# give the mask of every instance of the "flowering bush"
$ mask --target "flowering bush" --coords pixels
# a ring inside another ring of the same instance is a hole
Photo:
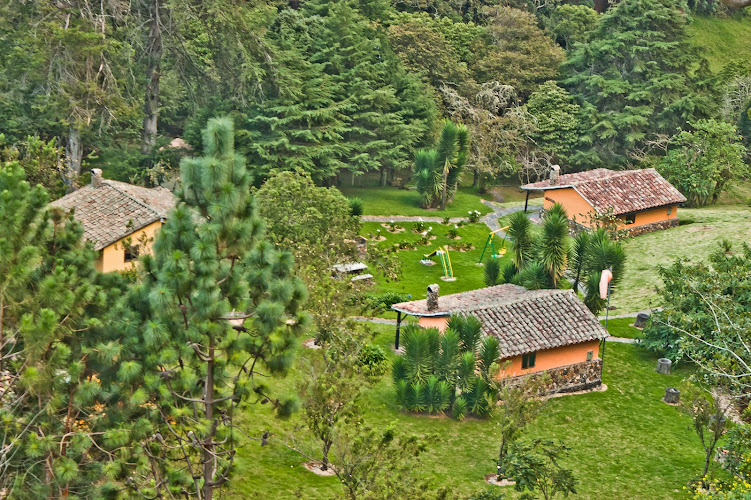
[[[479,211],[475,210],[473,211],[468,211],[468,216],[467,218],[469,223],[475,223],[479,222],[479,221],[481,214]]]

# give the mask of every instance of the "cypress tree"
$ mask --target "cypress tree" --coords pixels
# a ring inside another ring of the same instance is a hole
[[[153,256],[143,257],[143,283],[133,288],[119,323],[128,344],[119,361],[121,384],[132,390],[131,402],[147,410],[157,432],[142,443],[142,454],[132,472],[130,486],[148,496],[186,493],[210,500],[216,488],[226,482],[233,468],[236,444],[235,410],[251,401],[270,402],[281,414],[290,411],[290,403],[272,399],[256,376],[261,370],[266,374],[282,374],[291,364],[296,344],[295,337],[306,317],[298,310],[306,295],[301,282],[292,276],[293,261],[289,253],[280,253],[264,237],[264,226],[249,191],[251,180],[243,157],[235,152],[233,123],[227,118],[210,119],[203,135],[205,156],[181,161],[180,202],[156,238]]]

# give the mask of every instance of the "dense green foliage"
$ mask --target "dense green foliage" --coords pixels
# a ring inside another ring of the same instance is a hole
[[[424,208],[436,208],[439,204],[441,209],[445,209],[447,204],[451,202],[458,186],[459,177],[468,160],[469,146],[469,132],[466,126],[457,125],[450,121],[446,121],[442,128],[440,138],[434,149],[418,150],[415,156],[414,173],[421,204]]]
[[[469,415],[484,417],[490,414],[492,401],[496,393],[493,383],[500,353],[498,340],[491,336],[481,337],[481,324],[473,317],[451,316],[447,330],[440,334],[436,328],[423,329],[413,323],[403,328],[404,356],[394,360],[392,370],[396,401],[400,408],[405,411],[434,414],[441,413],[451,414],[454,418],[461,419]]]

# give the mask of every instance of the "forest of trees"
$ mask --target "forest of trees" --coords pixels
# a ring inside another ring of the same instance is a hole
[[[518,175],[521,180],[535,180],[555,162],[568,172],[602,166],[621,168],[660,165],[660,158],[682,145],[681,130],[691,134],[702,120],[715,120],[739,129],[733,140],[747,147],[751,136],[748,113],[751,63],[733,60],[717,75],[710,72],[700,50],[688,38],[686,27],[695,13],[728,13],[728,8],[714,0],[684,4],[674,0],[631,0],[604,5],[575,2],[522,2],[425,0],[418,2],[378,0],[233,1],[150,0],[97,2],[76,0],[54,4],[11,0],[0,7],[0,142],[2,158],[22,160],[27,143],[42,140],[58,152],[42,163],[39,178],[55,194],[76,184],[86,165],[102,167],[107,177],[153,185],[176,170],[183,149],[166,146],[178,136],[200,152],[200,131],[210,117],[228,113],[236,125],[238,150],[245,155],[257,186],[274,170],[304,170],[319,184],[350,183],[365,172],[379,175],[381,184],[409,179],[416,150],[435,144],[444,118],[467,126],[471,140],[467,168],[481,185]]]

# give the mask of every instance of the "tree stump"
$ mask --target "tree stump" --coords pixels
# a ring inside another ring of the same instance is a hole
[[[657,367],[656,371],[659,373],[664,374],[670,374],[670,373],[672,362],[670,359],[663,358],[659,358],[657,362]]]
[[[638,313],[634,322],[634,327],[640,329],[644,328],[649,317],[649,315],[645,313]]]
[[[676,404],[679,402],[680,391],[675,388],[666,388],[664,399],[665,403]]]

